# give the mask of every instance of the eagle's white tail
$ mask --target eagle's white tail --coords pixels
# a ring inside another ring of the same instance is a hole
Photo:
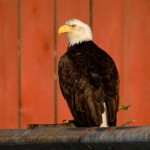
[[[107,111],[106,113],[107,110],[105,102],[103,103],[104,105],[104,113],[102,115],[102,125],[101,123],[100,127],[108,127],[107,120]]]

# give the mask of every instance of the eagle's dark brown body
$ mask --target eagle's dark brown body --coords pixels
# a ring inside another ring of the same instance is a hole
[[[105,52],[94,44],[91,40],[87,42],[83,42],[69,47],[67,51],[61,58],[59,62],[58,72],[59,76],[59,81],[62,93],[67,102],[73,116],[75,120],[79,125],[84,126],[100,126],[102,122],[102,113],[104,112],[104,108],[103,104],[105,101],[107,108],[107,120],[108,126],[116,126],[116,120],[119,102],[119,78],[117,69],[115,64],[111,57]]]

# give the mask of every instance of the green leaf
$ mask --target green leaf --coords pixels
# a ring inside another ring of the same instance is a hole
[[[124,110],[125,111],[129,109],[130,106],[131,108],[131,105],[126,105],[128,106],[123,105],[125,106],[120,106],[119,110]]]

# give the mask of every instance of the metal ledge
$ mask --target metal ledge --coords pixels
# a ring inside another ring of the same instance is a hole
[[[81,150],[135,150],[146,150],[150,149],[150,127],[127,127],[105,128],[65,128],[67,127],[60,128],[54,127],[56,128],[41,128],[31,129],[9,130],[0,130],[0,150],[2,149],[9,150],[56,150],[76,150],[74,149]]]

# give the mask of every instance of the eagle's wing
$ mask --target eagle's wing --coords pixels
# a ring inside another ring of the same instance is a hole
[[[105,94],[105,99],[107,110],[108,125],[111,126],[116,126],[116,119],[118,110],[119,102],[119,78],[117,69],[115,65],[115,64],[111,58],[107,60],[107,64],[106,64],[103,72],[104,72],[102,76],[103,80],[103,82],[102,80],[104,88]],[[108,55],[107,57],[109,57]]]
[[[102,115],[104,112],[104,102],[106,103],[108,123],[109,126],[115,126],[116,124],[116,117],[118,109],[119,96],[119,89],[118,84],[119,86],[118,73],[116,67],[114,63],[109,57],[106,53],[106,55],[103,61],[97,56],[91,61],[90,58],[85,58],[86,60],[81,56],[82,58],[79,57],[79,54],[75,54],[78,55],[76,58],[71,59],[66,55],[60,58],[58,70],[60,87],[64,97],[67,101],[69,107],[71,111],[73,116],[78,123],[84,126],[97,126],[101,125],[102,121]],[[76,60],[76,63],[73,62],[73,60]],[[101,64],[99,63],[101,60]]]
[[[72,62],[67,56],[64,56],[60,59],[58,69],[59,78],[59,82],[62,93],[64,97],[67,101],[67,103],[70,109],[73,116],[78,123],[82,126],[98,126],[102,123],[102,119],[101,115],[104,111],[103,105],[103,101],[101,98],[103,94],[103,90],[101,88],[97,89],[91,85],[88,79],[84,76],[82,76],[78,69]],[[95,80],[99,80],[98,78],[94,76]]]
[[[119,102],[119,85],[120,81],[119,80],[119,76],[115,63],[111,57],[104,51],[98,47],[93,43],[95,45],[90,49],[93,49],[93,53],[95,52],[94,57],[94,62],[91,69],[96,75],[95,75],[96,76],[102,79],[101,80],[99,83],[94,77],[94,76],[93,74],[93,85],[96,86],[97,82],[98,83],[100,84],[98,85],[101,90],[102,87],[104,94],[102,95],[105,103],[106,103],[107,115],[107,120],[108,126],[116,126],[116,119],[118,110]],[[92,67],[94,66],[96,66],[96,67]]]

